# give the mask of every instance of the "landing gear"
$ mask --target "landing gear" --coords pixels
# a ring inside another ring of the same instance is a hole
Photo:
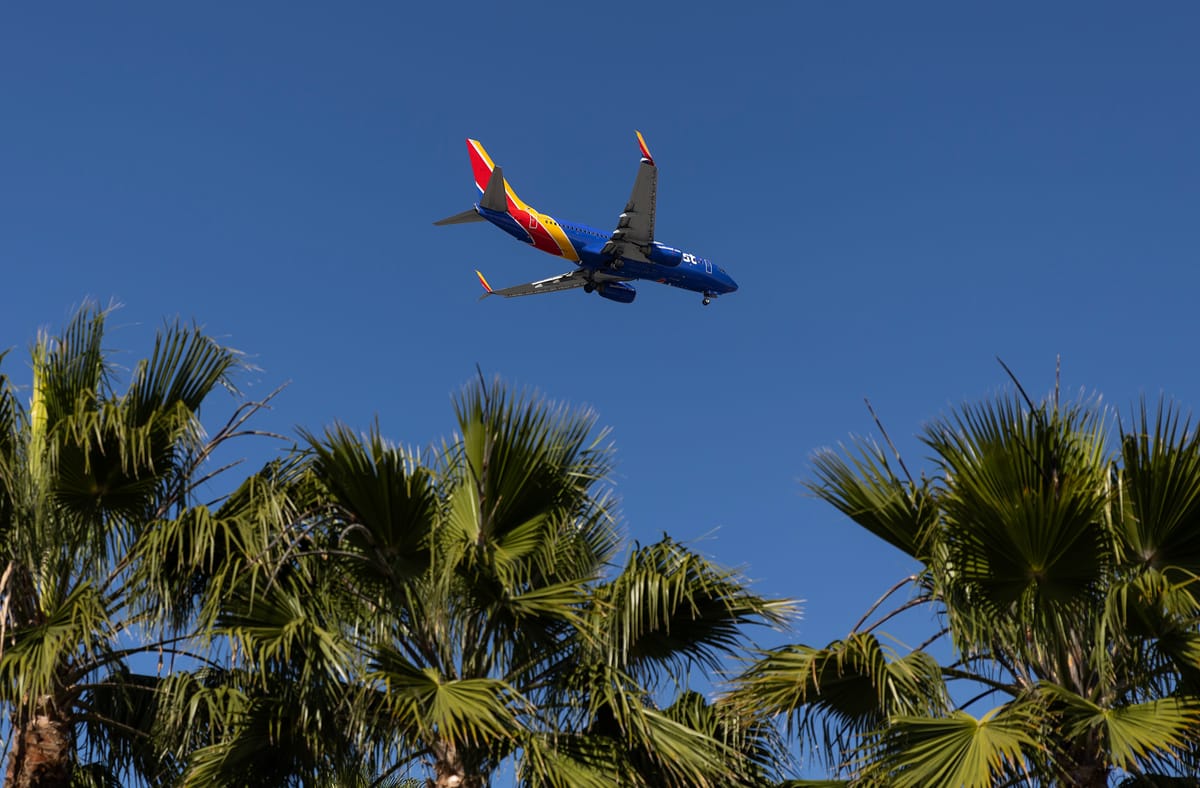
[[[595,285],[591,282],[584,284],[583,288],[585,293],[591,293],[595,291]]]
[[[703,295],[702,304],[706,306],[710,304],[712,299],[716,297],[716,294],[708,292],[705,292]]]

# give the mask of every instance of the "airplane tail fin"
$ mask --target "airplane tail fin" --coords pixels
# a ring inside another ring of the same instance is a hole
[[[497,211],[509,211],[510,205],[520,210],[528,211],[530,207],[521,201],[509,183],[503,178],[501,168],[496,165],[478,140],[468,139],[467,145],[473,173],[477,187],[483,195],[482,206]]]
[[[490,157],[479,141],[467,138],[467,144],[468,152],[475,182],[481,193],[485,191],[495,165]]]
[[[497,165],[491,173],[483,192],[479,205],[489,210],[500,212],[508,212],[509,206],[506,191],[507,183],[503,176],[502,168]]]
[[[497,167],[477,139],[467,139],[467,151],[470,156],[470,169],[475,177],[475,185],[483,195],[478,204],[472,209],[433,222],[440,227],[445,224],[463,224],[469,222],[479,222],[486,217],[480,215],[479,208],[520,217],[524,213],[534,213],[533,209],[522,202],[508,181],[504,180],[504,170]]]
[[[516,204],[520,205],[504,178],[502,168],[492,164],[486,153],[476,141],[468,140],[468,146],[471,156],[472,165],[477,184],[482,192],[482,197],[478,205],[483,208],[500,213],[509,212],[509,196],[513,197]],[[437,226],[441,226],[474,222],[485,220],[475,207],[433,223]],[[479,180],[482,175],[484,181]]]

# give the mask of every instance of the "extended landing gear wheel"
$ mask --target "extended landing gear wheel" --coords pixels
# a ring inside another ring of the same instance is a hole
[[[702,301],[702,304],[706,306],[710,304],[712,299],[708,297],[704,297]]]
[[[592,293],[595,289],[595,285],[590,283],[586,283],[583,287],[585,293]]]

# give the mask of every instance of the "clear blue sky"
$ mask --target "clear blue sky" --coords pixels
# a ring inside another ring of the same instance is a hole
[[[26,351],[39,325],[58,328],[84,298],[121,303],[110,341],[131,364],[164,318],[196,319],[260,368],[240,380],[251,397],[292,381],[261,427],[319,429],[337,419],[363,429],[376,418],[393,441],[427,445],[452,431],[451,394],[481,369],[596,411],[613,432],[620,463],[616,482],[630,536],[649,542],[665,531],[754,577],[761,593],[807,599],[794,639],[823,644],[845,632],[870,601],[910,568],[902,558],[802,493],[813,451],[875,428],[862,402],[868,396],[913,466],[920,466],[919,426],[962,401],[987,396],[1005,384],[1000,356],[1034,393],[1050,390],[1059,354],[1066,389],[1100,391],[1116,407],[1163,392],[1200,407],[1200,369],[1195,362],[1200,246],[1200,7],[1193,3],[690,3],[517,5],[451,2],[188,4],[141,3],[6,3],[0,18],[0,347],[13,347],[4,369],[24,380]],[[716,260],[742,287],[705,309],[697,295],[647,284],[629,306],[578,293],[478,303],[477,267],[498,287],[567,270],[485,224],[435,229],[430,223],[476,200],[463,138],[480,138],[526,202],[559,217],[608,228],[624,205],[638,164],[634,128],[643,131],[659,165],[658,238]]]

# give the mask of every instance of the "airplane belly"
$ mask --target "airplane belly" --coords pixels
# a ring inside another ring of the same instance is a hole
[[[686,289],[700,290],[703,286],[698,286],[691,281],[695,278],[685,266],[670,267],[642,261],[622,258],[619,270],[620,275],[627,277],[652,281]]]
[[[622,258],[620,271],[623,275],[635,277],[641,279],[648,279],[657,280],[662,278],[662,274],[659,266]]]
[[[701,279],[693,269],[681,265],[678,269],[668,269],[664,280],[667,284],[684,289],[699,291],[704,290],[704,285]]]
[[[480,213],[490,222],[519,240],[528,243],[533,243],[533,239],[529,233],[507,213],[501,213],[485,209],[481,209]]]

